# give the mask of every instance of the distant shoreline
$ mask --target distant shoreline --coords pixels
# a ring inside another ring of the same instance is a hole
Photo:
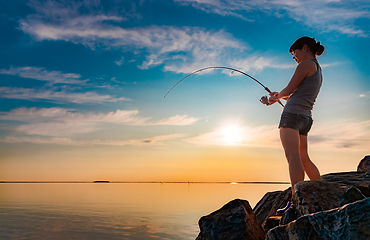
[[[291,184],[288,182],[278,182],[280,181],[272,182],[255,181],[239,182],[218,182],[196,181],[192,182],[188,181],[187,182],[181,181],[118,181],[96,180],[94,181],[0,181],[0,184],[17,183],[32,183],[30,184],[39,183],[92,183],[96,184],[101,183],[107,184],[108,183],[132,184]]]

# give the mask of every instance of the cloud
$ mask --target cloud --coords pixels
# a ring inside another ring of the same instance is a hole
[[[0,113],[0,120],[20,121],[26,123],[13,127],[13,131],[29,135],[55,136],[58,137],[72,136],[84,133],[94,132],[102,128],[102,123],[110,123],[127,125],[142,126],[165,125],[189,125],[194,123],[199,120],[198,118],[190,117],[186,115],[182,116],[177,115],[169,118],[154,122],[150,122],[151,117],[138,117],[138,110],[118,110],[114,112],[96,114],[91,112],[85,113],[76,112],[75,110],[55,107],[56,108],[18,108],[6,113]]]
[[[65,109],[56,107],[54,108],[21,108],[15,109],[7,113],[2,113],[0,116],[0,120],[7,120],[18,121],[26,123],[17,126],[12,129],[16,132],[31,135],[54,136],[60,137],[65,136],[71,136],[83,133],[93,132],[101,128],[98,123],[117,123],[133,125],[141,125],[148,119],[136,117],[138,111],[132,111],[118,110],[115,112],[110,112],[106,114],[82,113],[76,112],[72,109]]]
[[[114,62],[119,66],[121,66],[124,62],[124,57],[121,57],[121,59]]]
[[[195,27],[189,27],[179,28],[168,26],[154,26],[126,29],[116,26],[108,25],[97,20],[87,25],[82,20],[81,25],[75,26],[62,22],[57,24],[38,20],[27,20],[20,23],[20,29],[30,34],[40,41],[45,40],[59,40],[68,41],[77,44],[82,44],[93,49],[101,46],[104,47],[120,49],[123,51],[136,51],[143,52],[146,57],[139,66],[142,70],[158,65],[165,64],[165,70],[169,71],[184,72],[190,72],[189,68],[194,68],[194,65],[201,66],[206,62],[209,64],[215,64],[220,63],[220,58],[225,58],[229,55],[230,51],[236,51],[240,52],[248,49],[244,44],[223,31],[207,31],[203,29]],[[117,65],[122,64],[122,59],[116,62]],[[92,16],[86,16],[88,19]],[[185,67],[179,67],[185,64]]]
[[[272,14],[278,17],[286,15],[310,27],[314,27],[329,32],[333,31],[352,36],[369,37],[369,33],[364,30],[359,28],[355,25],[355,21],[362,18],[370,18],[369,5],[369,1],[359,1],[355,4],[347,1],[327,0],[314,0],[310,1],[302,0],[279,0],[269,1],[251,0],[247,1],[231,0],[221,1],[217,0],[213,1],[203,0],[174,0],[181,4],[193,6],[195,8],[200,9],[209,13],[215,13],[224,16],[234,16],[251,21],[248,17],[253,11],[262,11],[268,14]]]
[[[253,147],[257,147],[280,148],[281,146],[276,125],[272,125],[270,126],[229,126],[218,128],[213,131],[206,133],[201,134],[198,136],[188,139],[187,141],[194,144],[205,146],[236,146]]]
[[[168,135],[161,135],[143,139],[119,140],[74,140],[70,138],[56,137],[24,137],[8,136],[3,139],[0,139],[0,142],[13,143],[22,143],[43,144],[69,145],[72,146],[91,146],[95,145],[116,146],[125,146],[127,145],[142,146],[150,144],[161,144],[166,141],[181,138],[187,135],[182,134],[170,134]]]
[[[37,67],[32,67],[26,66],[28,67],[10,67],[10,69],[0,69],[0,74],[13,75],[25,78],[33,79],[41,81],[45,81],[49,82],[53,84],[59,83],[76,84],[82,84],[89,80],[82,80],[80,75],[79,74],[69,73],[64,73],[57,71],[48,71],[43,68]]]
[[[130,99],[123,97],[117,98],[110,95],[101,95],[97,93],[91,92],[78,93],[74,92],[70,92],[66,90],[46,89],[48,90],[39,89],[41,90],[29,88],[5,87],[0,87],[0,98],[16,99],[33,100],[31,101],[42,100],[49,100],[57,102],[89,103],[113,102],[124,101],[131,101]]]
[[[284,68],[295,68],[297,64],[278,64],[279,61],[274,61],[274,59],[266,57],[260,56],[251,56],[244,59],[240,59],[231,61],[231,65],[243,71],[249,72],[252,69],[261,70],[268,67],[273,68],[283,69]]]
[[[192,117],[188,117],[188,115],[182,115],[184,116],[176,115],[167,119],[163,119],[155,122],[152,122],[151,125],[191,125],[198,121],[200,119],[198,118]]]
[[[30,137],[22,137],[8,136],[3,139],[0,139],[0,142],[11,143],[24,143],[43,144],[51,144],[66,145],[81,146],[81,143],[80,143],[69,138],[62,138],[58,137],[54,138],[50,138]]]
[[[81,79],[81,75],[73,73],[64,73],[57,71],[49,71],[40,67],[32,67],[28,66],[26,67],[11,67],[8,69],[0,69],[0,74],[18,76],[22,78],[47,82],[48,83],[39,89],[12,87],[0,87],[0,98],[17,99],[21,99],[34,101],[39,100],[50,100],[56,102],[90,103],[112,102],[125,101],[131,101],[130,99],[123,97],[118,98],[108,95],[103,95],[93,92],[85,92],[81,93],[77,92],[70,92],[74,89],[69,86],[62,86],[59,90],[54,84],[65,84],[83,86],[87,86],[85,82],[89,81]],[[99,86],[102,87],[111,87],[109,86]]]
[[[370,97],[370,91],[367,91],[369,92],[359,94],[360,99],[361,98],[365,98],[369,99]]]
[[[247,44],[235,38],[230,34],[222,30],[208,30],[197,27],[152,26],[129,28],[123,28],[119,24],[126,20],[112,12],[103,13],[102,11],[97,11],[85,2],[74,3],[47,1],[43,3],[32,5],[36,12],[19,21],[19,29],[29,34],[39,41],[65,41],[84,45],[92,49],[116,49],[126,52],[134,52],[137,59],[127,59],[128,63],[136,60],[140,69],[146,69],[163,64],[163,70],[181,73],[189,73],[202,67],[226,65],[239,68],[246,71],[254,70],[259,71],[266,68],[293,68],[293,64],[279,64],[273,58],[254,54]],[[233,15],[244,18],[244,12],[259,10],[277,12],[282,9],[290,14],[294,18],[297,11],[308,18],[312,15],[305,15],[307,5],[311,8],[311,4],[305,4],[300,1],[238,1],[234,0],[224,1],[194,1],[177,1],[182,4],[189,4],[208,12],[215,12],[222,15]],[[346,19],[352,19],[363,15],[358,13],[346,14]],[[120,66],[126,59],[122,57],[114,63]],[[326,6],[326,4],[321,4],[317,1],[318,6]],[[353,29],[353,33],[360,34]]]
[[[345,120],[335,121],[328,123],[322,123],[319,125],[315,125],[309,135],[309,140],[312,145],[316,149],[339,149],[364,150],[368,150],[370,143],[370,120],[364,121],[357,121],[353,119],[349,119]]]
[[[175,139],[182,138],[186,136],[186,134],[170,134],[166,135],[161,135],[149,138],[147,138],[143,140],[139,140],[139,143],[153,144],[154,143],[166,141]],[[138,140],[134,141],[137,142],[137,141]]]
[[[364,121],[358,121],[351,119],[339,121],[333,121],[329,123],[325,123],[315,124],[309,135],[309,143],[311,149],[320,150],[343,150],[360,151],[369,149],[370,139],[370,120]],[[251,147],[274,148],[281,148],[278,131],[276,125],[264,125],[262,126],[250,126],[228,127],[222,127],[210,132],[200,134],[198,136],[187,139],[188,142],[199,145],[206,146],[230,146]]]
[[[67,41],[76,44],[82,44],[92,49],[100,48],[107,49],[119,49],[123,51],[135,52],[139,68],[144,69],[160,65],[164,65],[164,70],[185,73],[191,72],[198,68],[215,65],[228,65],[239,56],[250,55],[250,47],[223,30],[208,30],[197,27],[152,26],[129,28],[124,28],[119,25],[124,19],[112,13],[104,13],[91,10],[81,14],[84,3],[60,4],[50,1],[40,4],[34,4],[35,13],[20,21],[19,29],[29,34],[39,41]],[[273,63],[265,57],[259,64],[253,64],[250,68],[255,67],[259,70],[266,67],[274,67],[274,65],[267,65],[262,63]],[[123,58],[114,62],[118,65],[122,64]],[[50,14],[49,9],[53,12],[56,14]],[[144,60],[140,57],[144,56]]]

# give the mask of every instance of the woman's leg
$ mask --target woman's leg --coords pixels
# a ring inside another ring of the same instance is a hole
[[[319,171],[315,164],[310,160],[308,153],[308,145],[307,136],[301,135],[300,136],[300,154],[303,166],[304,166],[304,169],[308,176],[311,180],[321,180],[321,176]]]
[[[289,171],[292,188],[292,192],[295,184],[299,182],[304,180],[305,175],[300,153],[300,136],[298,130],[293,129],[289,128],[280,128],[280,137],[285,153],[289,166]]]

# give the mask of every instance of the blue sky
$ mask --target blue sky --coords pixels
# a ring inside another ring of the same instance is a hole
[[[226,66],[240,69],[255,77],[274,91],[280,91],[288,83],[296,65],[288,51],[291,44],[301,36],[314,37],[326,47],[325,53],[319,58],[324,74],[324,83],[313,113],[315,123],[310,136],[312,155],[323,173],[352,170],[364,155],[369,154],[370,128],[370,71],[368,65],[370,30],[370,5],[368,1],[339,1],[335,0],[293,1],[287,0],[265,1],[201,1],[190,0],[158,1],[3,1],[0,5],[0,173],[3,180],[89,180],[99,178],[122,180],[192,180],[229,181],[259,180],[287,180],[285,161],[278,138],[277,126],[281,110],[279,105],[267,107],[259,103],[259,98],[266,93],[259,85],[242,75],[220,70],[212,70],[195,75],[183,81],[167,97],[162,98],[175,83],[192,71],[209,66]]]

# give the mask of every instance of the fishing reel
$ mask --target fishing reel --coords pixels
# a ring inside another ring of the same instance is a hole
[[[268,102],[268,97],[266,96],[262,96],[260,100],[261,103],[268,106],[271,104]]]
[[[261,103],[267,106],[271,105],[268,101],[268,97],[266,96],[262,96],[260,100]],[[280,100],[276,101],[283,107],[284,107],[284,103],[283,105]]]

